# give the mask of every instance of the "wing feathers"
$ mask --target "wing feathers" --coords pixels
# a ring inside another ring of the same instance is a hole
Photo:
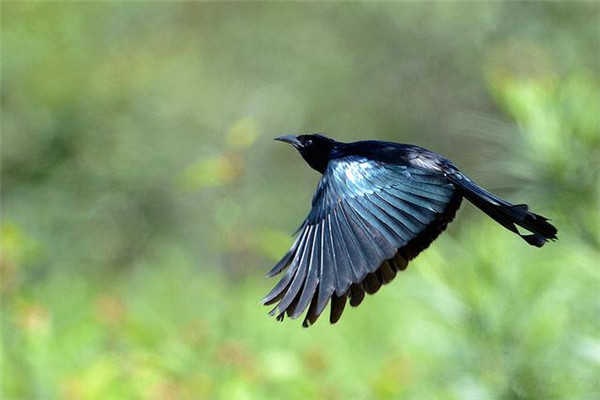
[[[352,268],[353,277],[352,281],[360,281],[364,276],[361,272],[366,269],[367,262],[365,258],[369,255],[362,253],[362,249],[358,239],[353,230],[343,209],[344,208],[340,208],[336,220],[340,229],[342,238],[349,255],[351,268]]]
[[[298,259],[294,259],[294,260],[284,276],[265,298],[262,299],[262,303],[266,305],[272,304],[280,299],[294,276],[298,265]],[[306,243],[306,239],[308,231],[304,231],[300,236],[302,238],[298,249],[303,249]]]
[[[320,264],[320,277],[318,295],[319,300],[316,306],[316,316],[320,315],[327,304],[337,284],[336,276],[342,274],[340,270],[343,268],[337,265],[333,246],[331,244],[332,240],[330,226],[330,216],[328,215],[323,224],[323,227],[320,246],[321,245],[322,250]]]
[[[265,305],[279,302],[270,313],[281,320],[285,314],[295,319],[306,311],[303,326],[311,326],[330,303],[330,322],[335,323],[340,319],[348,299],[352,308],[361,304],[367,294],[374,294],[384,285],[392,281],[398,272],[406,269],[408,262],[431,243],[453,218],[461,198],[444,176],[435,171],[403,166],[368,162],[358,159],[331,161],[320,183],[313,199],[313,208],[301,227],[292,247],[267,275],[273,276],[288,268],[279,282],[262,301]]]
[[[427,220],[425,215],[420,216],[420,218],[416,215],[411,214],[412,209],[405,203],[391,194],[384,191],[382,191],[376,194],[380,198],[388,205],[387,211],[389,215],[393,217],[409,230],[409,236],[411,239],[414,235],[422,230],[423,224],[420,219]],[[413,212],[420,215],[420,211],[426,211],[415,207]]]
[[[380,232],[372,226],[372,222],[364,218],[369,216],[365,213],[365,216],[361,216],[358,211],[350,206],[349,204],[345,203],[342,207],[346,209],[346,214],[351,222],[355,233],[361,244],[363,254],[367,255],[366,259],[367,263],[365,269],[366,271],[370,271],[370,266],[377,262],[376,260],[386,258],[387,249],[391,249],[391,244],[388,243]]]
[[[346,239],[342,234],[335,211],[333,212],[334,218],[330,214],[328,217],[328,222],[331,233],[330,239],[331,241],[331,247],[335,261],[336,293],[338,296],[344,294],[351,282],[353,271],[352,273],[353,263],[346,245]]]
[[[318,299],[320,296],[315,295],[312,299],[311,303],[307,312],[307,314],[303,322],[303,327],[308,327],[310,326],[316,321],[320,314],[317,309]]]
[[[347,294],[343,294],[342,296],[333,295],[332,298],[330,316],[330,323],[334,324],[338,321],[342,314],[346,304]]]
[[[310,244],[314,235],[314,231],[313,226],[308,225],[308,231],[307,242],[303,249],[298,268],[293,280],[286,293],[277,307],[280,312],[284,312],[290,305],[300,290],[307,272],[308,259],[310,252]]]
[[[386,222],[402,240],[402,243],[397,247],[400,247],[413,237],[414,233],[409,229],[403,220],[402,214],[383,198],[381,193],[376,193],[369,198],[373,205],[377,207],[389,220]]]
[[[353,307],[357,307],[363,300],[365,296],[365,291],[364,291],[362,283],[355,283],[350,286],[350,305]]]
[[[439,213],[443,211],[443,205],[440,206],[437,201],[418,196],[413,195],[405,191],[405,187],[401,189],[394,187],[387,189],[390,194],[401,201],[397,201],[396,204],[400,205],[401,210],[412,215],[422,223],[426,224],[430,222],[432,217],[436,212]]]
[[[281,272],[284,268],[288,266],[291,261],[293,255],[296,250],[301,243],[302,238],[303,239],[304,235],[298,235],[292,247],[276,265],[268,272],[267,277],[271,277]]]
[[[396,270],[392,267],[390,265],[388,261],[387,260],[382,263],[382,264],[378,271],[380,271],[383,284],[386,284],[393,280],[396,275]]]
[[[366,208],[379,222],[381,228],[381,232],[387,237],[389,242],[393,245],[394,248],[398,248],[405,244],[410,236],[409,236],[405,226],[389,214],[394,212],[388,208],[380,208],[385,206],[385,202],[381,202],[378,198],[376,194],[370,196],[366,196],[365,200],[368,204]]]
[[[368,274],[363,282],[363,285],[367,294],[373,294],[377,292],[381,286],[381,282],[378,278],[376,274],[377,273],[372,273]]]
[[[425,204],[428,204],[428,200],[434,200],[443,204],[448,200],[449,196],[428,190],[429,185],[417,185],[414,183],[406,183],[402,185],[402,189],[405,193],[409,193],[419,198],[425,199]]]
[[[300,298],[298,304],[291,317],[296,318],[305,310],[313,296],[318,282],[318,274],[320,270],[321,255],[322,243],[321,245],[322,235],[322,227],[323,223],[321,223],[315,227],[315,231],[312,239],[310,255],[310,259],[308,263],[308,269],[304,287]]]

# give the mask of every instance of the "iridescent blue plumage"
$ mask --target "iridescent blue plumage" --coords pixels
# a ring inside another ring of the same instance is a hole
[[[367,141],[344,144],[317,134],[279,138],[296,146],[310,166],[323,173],[314,196],[310,213],[298,231],[298,236],[291,249],[267,275],[272,276],[288,268],[281,280],[263,300],[264,304],[278,303],[271,313],[281,319],[286,313],[295,319],[308,309],[304,322],[304,327],[314,323],[331,299],[330,321],[334,323],[340,318],[348,296],[352,306],[360,305],[366,293],[372,294],[395,277],[396,273],[406,268],[408,262],[433,241],[453,218],[464,196],[507,228],[518,234],[515,223],[533,232],[523,238],[533,245],[541,246],[546,240],[555,238],[556,230],[541,216],[528,212],[525,205],[514,206],[478,187],[456,169],[447,159],[420,147],[386,142]]]

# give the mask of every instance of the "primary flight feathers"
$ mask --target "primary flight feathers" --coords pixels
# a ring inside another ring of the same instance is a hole
[[[359,306],[366,294],[372,294],[395,277],[397,272],[405,269],[409,261],[430,245],[452,220],[464,197],[506,228],[518,234],[531,245],[541,247],[548,239],[555,240],[557,231],[544,217],[528,211],[527,205],[513,205],[484,190],[466,177],[447,159],[418,146],[376,141],[341,143],[321,135],[284,136],[276,139],[292,144],[310,166],[323,174],[313,199],[311,211],[299,230],[296,240],[290,249],[268,274],[269,278],[287,269],[280,281],[262,301],[266,305],[278,303],[270,313],[281,320],[285,314],[295,319],[308,309],[302,325],[306,327],[314,323],[331,300],[330,323],[336,323],[341,316],[348,298],[351,306]],[[531,234],[521,235],[515,225],[528,230]]]

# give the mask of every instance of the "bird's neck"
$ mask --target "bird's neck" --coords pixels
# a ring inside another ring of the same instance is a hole
[[[329,161],[329,157],[303,157],[309,166],[322,174],[326,171]]]
[[[319,149],[318,151],[302,152],[300,153],[304,159],[309,166],[322,174],[324,174],[327,168],[329,161],[333,159],[342,155],[338,149],[334,148],[330,148],[328,149]]]

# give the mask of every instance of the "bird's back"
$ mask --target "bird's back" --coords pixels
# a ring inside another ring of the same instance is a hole
[[[447,165],[451,165],[451,162],[442,156],[420,146],[383,141],[368,140],[349,143],[344,144],[335,156],[342,157],[353,155],[363,157],[374,162],[379,162],[397,165],[401,165],[418,167],[430,170],[441,171],[442,167]]]

